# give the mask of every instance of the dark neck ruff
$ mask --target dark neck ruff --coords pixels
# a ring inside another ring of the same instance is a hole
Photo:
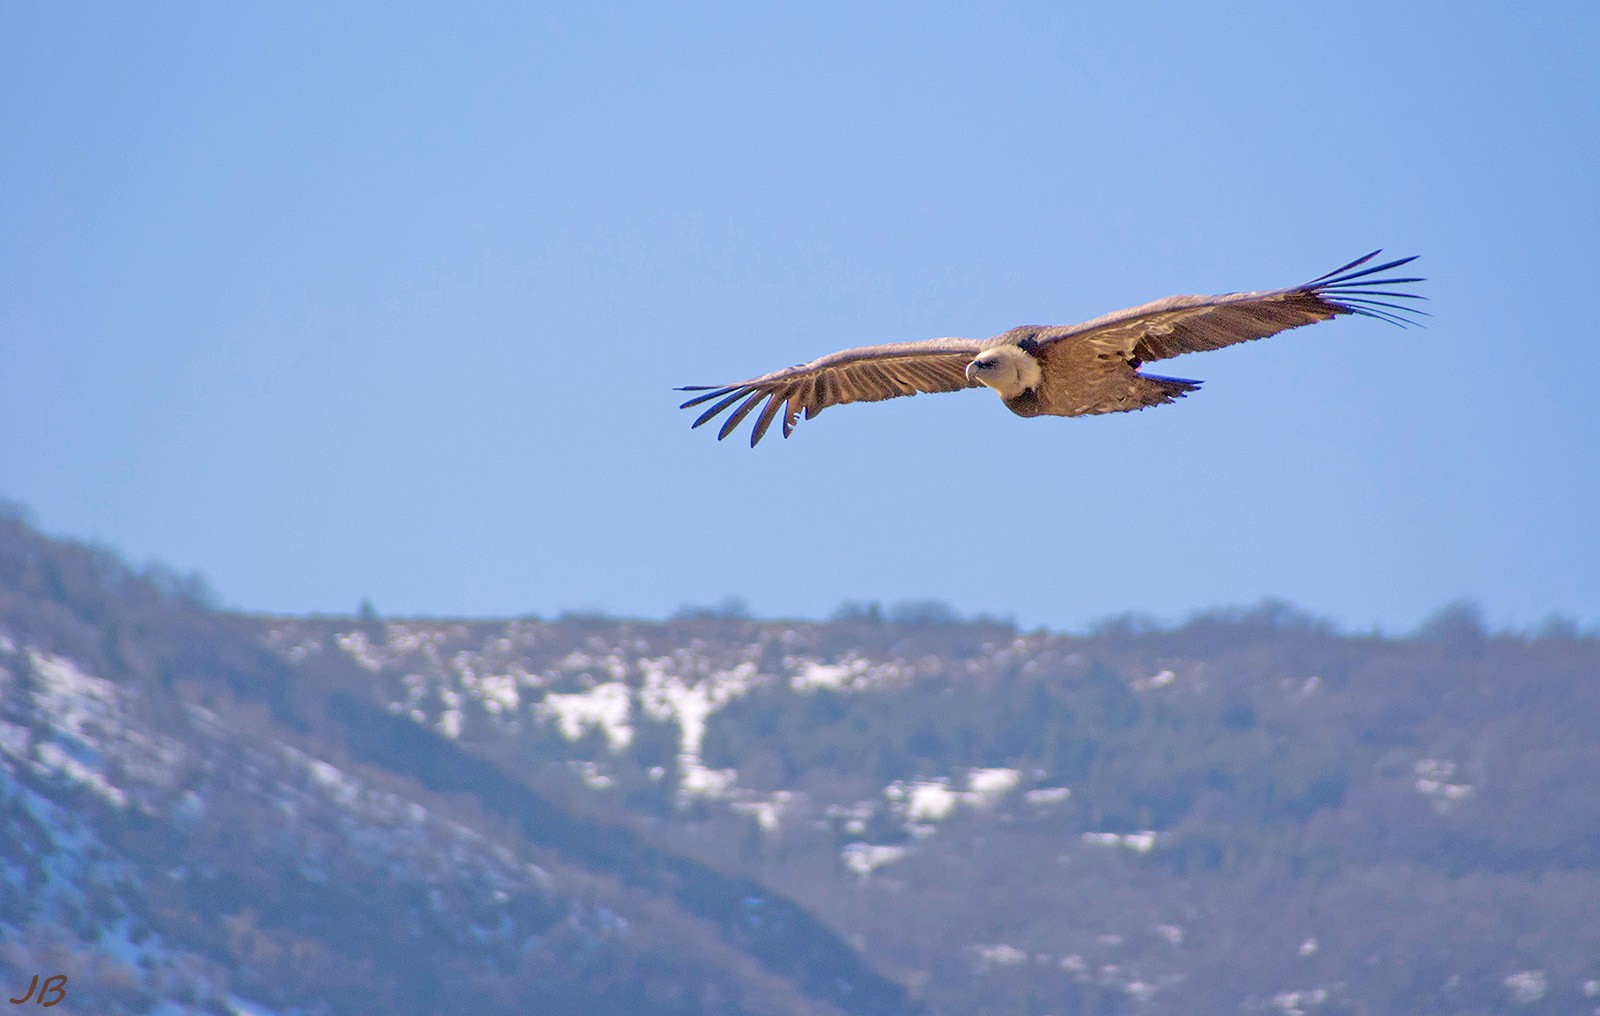
[[[1033,417],[1043,414],[1043,409],[1040,405],[1037,393],[1032,387],[1012,398],[1003,400],[1004,404],[1015,414],[1025,417]]]

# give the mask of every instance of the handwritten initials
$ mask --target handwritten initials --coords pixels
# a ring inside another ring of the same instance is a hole
[[[36,987],[38,991],[37,1004],[48,1007],[58,1004],[65,998],[65,985],[68,979],[66,974],[59,974],[46,978],[41,985],[39,976],[35,973],[26,993],[20,998],[8,999],[13,1004],[25,1004],[33,995]],[[54,997],[47,1000],[47,996],[54,991]]]

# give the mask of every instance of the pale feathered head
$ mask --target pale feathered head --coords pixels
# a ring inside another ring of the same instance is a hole
[[[964,370],[968,380],[980,383],[994,390],[1004,399],[1011,399],[1038,385],[1042,376],[1041,368],[1035,358],[1015,345],[1004,345],[985,351],[971,361]]]

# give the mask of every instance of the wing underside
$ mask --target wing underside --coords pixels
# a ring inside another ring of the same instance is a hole
[[[921,393],[948,392],[976,386],[964,376],[965,366],[979,350],[979,342],[967,339],[938,339],[925,342],[878,345],[842,351],[808,363],[727,386],[690,386],[678,390],[702,393],[684,402],[679,408],[690,408],[712,402],[692,424],[697,428],[728,412],[718,432],[718,440],[726,438],[749,416],[757,414],[750,434],[753,448],[781,414],[783,436],[788,437],[801,417],[809,419],[827,407],[855,402],[876,401]]]

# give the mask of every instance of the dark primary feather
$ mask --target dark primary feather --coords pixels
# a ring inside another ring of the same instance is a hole
[[[965,366],[981,349],[978,340],[951,338],[915,342],[875,345],[836,352],[813,361],[730,385],[718,387],[688,386],[677,390],[703,392],[680,405],[685,409],[718,399],[694,421],[694,428],[703,425],[739,403],[718,431],[718,440],[726,438],[758,405],[762,407],[750,434],[752,447],[760,441],[781,411],[784,437],[789,437],[802,412],[808,419],[830,406],[862,401],[875,401],[922,392],[947,392],[977,386],[965,378]]]

